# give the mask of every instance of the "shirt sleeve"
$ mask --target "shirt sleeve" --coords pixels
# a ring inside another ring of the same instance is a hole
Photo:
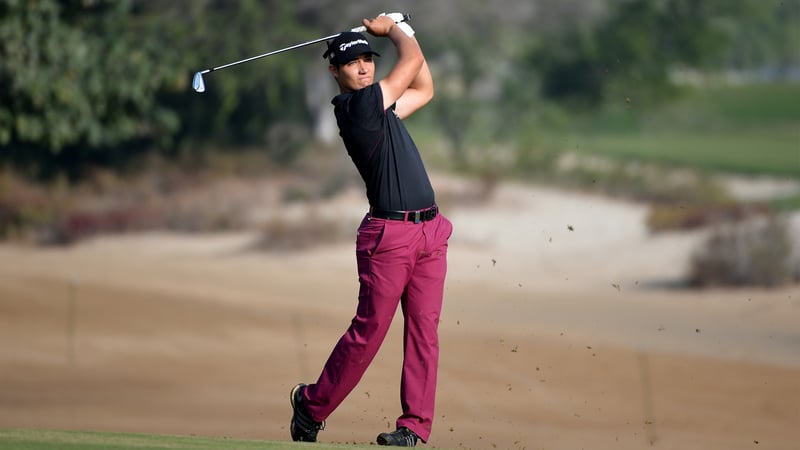
[[[349,110],[349,114],[352,124],[365,130],[374,131],[381,129],[385,113],[383,106],[383,96],[379,83],[375,83],[354,93],[350,100]]]

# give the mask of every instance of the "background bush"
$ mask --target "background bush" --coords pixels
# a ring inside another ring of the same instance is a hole
[[[695,252],[691,260],[689,279],[692,285],[701,287],[712,286],[761,286],[772,287],[798,281],[798,262],[794,255],[796,245],[789,230],[786,220],[778,216],[768,216],[737,224],[722,225],[715,228],[708,237],[704,245]]]

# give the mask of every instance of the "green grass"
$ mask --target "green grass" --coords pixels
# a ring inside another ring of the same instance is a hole
[[[120,433],[106,433],[94,432],[10,429],[12,430],[0,430],[0,450],[152,450],[245,450],[249,449],[270,450],[301,450],[305,449],[326,450],[346,449],[351,450],[367,449],[375,446],[363,446],[336,444],[278,442],[217,438]]]
[[[670,104],[652,107],[638,104],[634,98],[630,105],[612,105],[598,115],[577,120],[570,139],[578,151],[617,158],[692,167],[709,171],[786,176],[800,179],[800,100],[800,83],[790,84],[762,84],[742,86],[728,86],[689,90]]]
[[[713,130],[705,133],[693,130],[653,131],[644,131],[637,133],[598,134],[576,138],[576,147],[585,152],[589,152],[626,160],[633,160],[691,167],[707,171],[719,171],[755,175],[759,174],[794,177],[800,178],[800,134],[795,130],[788,127],[777,127],[770,129],[743,129]]]

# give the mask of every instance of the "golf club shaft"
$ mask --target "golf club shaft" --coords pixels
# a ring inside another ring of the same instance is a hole
[[[333,35],[298,44],[292,46],[255,56],[216,67],[203,70],[199,73],[204,74],[229,67],[244,63],[269,56],[292,50],[336,38],[340,34],[338,33]],[[353,30],[357,30],[365,27],[360,27]]]
[[[229,67],[244,63],[269,56],[296,49],[311,45],[336,38],[341,33],[337,33],[332,35],[284,48],[230,63],[220,66],[203,70],[199,73],[204,74]],[[366,27],[364,25],[350,29],[351,32],[366,32]],[[411,17],[405,13],[403,16],[403,22],[408,21]]]
[[[220,66],[206,69],[195,73],[192,82],[192,86],[196,92],[205,92],[205,83],[202,75],[215,71],[233,66],[269,56],[299,48],[312,45],[321,42],[334,39],[342,33],[338,33],[332,35],[313,40],[270,52],[233,62]],[[366,31],[365,25],[350,29],[351,32],[362,32]],[[410,20],[410,16],[403,13],[401,23]]]

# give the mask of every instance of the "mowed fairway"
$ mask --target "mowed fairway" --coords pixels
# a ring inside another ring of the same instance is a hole
[[[64,450],[70,449],[139,450],[145,449],[152,450],[246,450],[250,449],[269,450],[309,449],[328,450],[346,449],[355,450],[368,447],[346,445],[276,442],[220,438],[204,438],[193,436],[152,435],[125,433],[38,430],[0,430],[0,450]]]
[[[644,448],[796,450],[800,413],[800,288],[695,291],[673,287],[696,235],[648,235],[641,222],[647,210],[637,205],[520,186],[501,186],[497,203],[447,211],[456,228],[449,254],[450,268],[441,327],[441,365],[436,419],[429,448],[639,450]],[[331,349],[352,318],[357,288],[352,242],[298,252],[267,253],[251,250],[252,236],[147,234],[100,238],[65,249],[0,245],[0,429],[76,430],[226,438],[248,441],[289,441],[289,390],[296,383],[314,381]],[[320,432],[321,442],[368,445],[379,433],[393,428],[398,406],[402,323],[396,321],[380,353],[360,384]],[[104,443],[69,446],[67,441],[15,448],[118,448]],[[207,448],[205,441],[175,439],[169,448]],[[161,448],[160,438],[136,437],[143,447]],[[42,433],[56,441],[73,435]],[[117,438],[87,435],[99,441]],[[0,446],[12,444],[0,435]]]

